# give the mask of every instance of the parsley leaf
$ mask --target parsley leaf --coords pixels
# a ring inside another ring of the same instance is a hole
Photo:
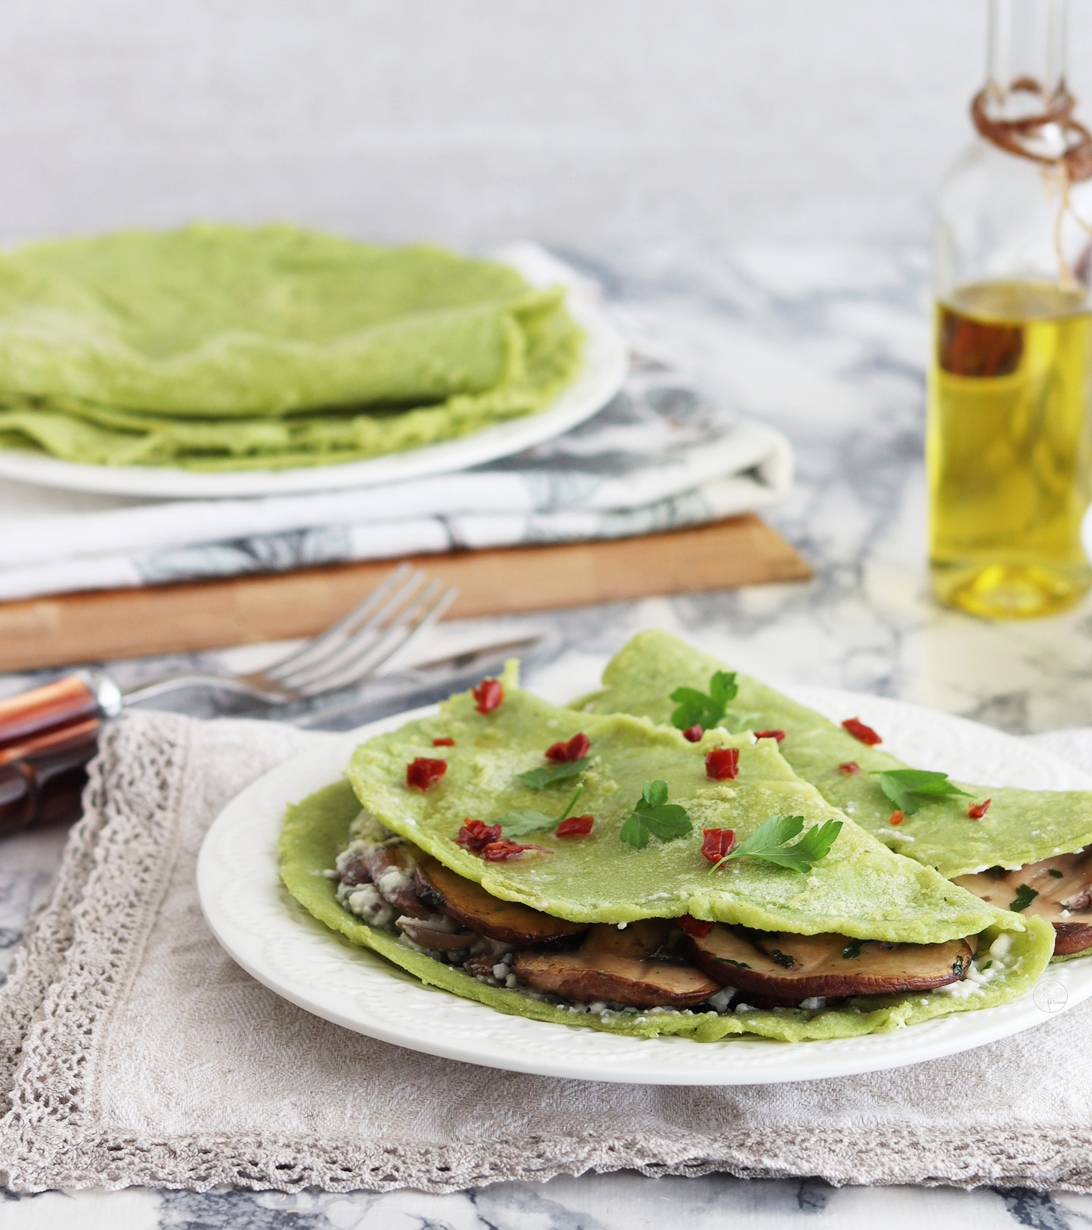
[[[1018,885],[1015,899],[1010,903],[1009,910],[1013,912],[1022,912],[1027,909],[1034,900],[1039,895],[1038,891],[1025,884]]]
[[[554,782],[577,776],[584,772],[590,762],[590,757],[584,757],[573,761],[556,763],[527,771],[518,775],[518,779],[532,789],[540,790]]]
[[[720,724],[725,715],[728,702],[735,698],[738,691],[735,672],[717,671],[711,676],[708,695],[690,687],[679,687],[670,694],[670,699],[676,702],[678,706],[671,715],[672,724],[681,731],[699,724],[703,730],[710,729]]]
[[[715,870],[729,860],[744,857],[759,858],[785,868],[804,873],[828,854],[843,825],[843,821],[829,820],[820,825],[813,825],[796,844],[787,844],[803,830],[804,821],[802,816],[773,816],[757,829],[754,833],[711,869]]]
[[[685,808],[680,805],[668,803],[668,787],[666,782],[659,780],[644,783],[641,797],[630,811],[619,833],[620,839],[638,850],[648,845],[650,834],[665,842],[684,836],[692,831],[693,825]]]
[[[912,769],[873,771],[873,775],[878,776],[881,788],[886,797],[894,803],[895,807],[909,815],[916,814],[920,807],[921,800],[953,795],[973,797],[950,782],[946,773]]]
[[[502,836],[506,838],[522,837],[549,828],[554,828],[569,816],[576,802],[583,791],[583,786],[579,786],[560,815],[556,817],[552,817],[537,809],[519,809],[506,812],[492,822],[501,824]]]

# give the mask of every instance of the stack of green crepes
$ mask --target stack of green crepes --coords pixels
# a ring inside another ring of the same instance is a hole
[[[511,268],[422,245],[391,250],[280,224],[254,228],[202,223],[169,233],[130,231],[104,237],[33,244],[0,256],[0,445],[38,450],[64,460],[105,465],[161,465],[203,470],[263,469],[328,464],[397,452],[472,433],[490,424],[541,410],[577,372],[583,336],[564,308],[562,289],[534,290]]]

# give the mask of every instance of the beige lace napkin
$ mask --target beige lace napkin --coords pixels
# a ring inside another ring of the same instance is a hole
[[[432,1058],[368,1039],[309,1015],[254,982],[224,954],[203,923],[194,886],[194,865],[203,834],[221,806],[245,784],[318,736],[263,723],[203,723],[168,715],[131,715],[109,734],[92,774],[86,817],[73,832],[53,901],[33,922],[0,999],[0,1089],[10,1092],[10,1109],[0,1124],[0,1167],[15,1190],[141,1184],[204,1189],[221,1183],[285,1190],[413,1187],[439,1191],[504,1180],[629,1168],[652,1174],[724,1171],[747,1176],[818,1175],[834,1183],[999,1184],[1092,1191],[1092,1068],[1087,1059],[1092,1002],[1011,1039],[936,1062],[857,1077],[797,1084],[699,1089],[584,1083],[519,1075]]]

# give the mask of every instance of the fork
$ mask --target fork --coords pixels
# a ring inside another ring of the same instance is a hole
[[[240,694],[271,706],[315,698],[353,686],[371,676],[399,650],[438,621],[454,600],[457,589],[403,563],[356,607],[317,636],[260,671],[247,673],[184,672],[121,689],[107,672],[97,669],[82,670],[38,688],[0,702],[0,765],[25,758],[63,755],[85,747],[92,749],[102,720],[116,717],[126,705],[140,703],[185,688],[201,687]]]

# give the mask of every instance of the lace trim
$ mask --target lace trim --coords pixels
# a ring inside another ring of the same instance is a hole
[[[1083,1126],[1019,1125],[940,1124],[861,1126],[819,1134],[803,1114],[799,1125],[706,1127],[702,1132],[661,1125],[629,1135],[603,1133],[585,1119],[570,1133],[430,1145],[399,1139],[268,1134],[119,1135],[102,1128],[94,1096],[97,1049],[110,1014],[123,1004],[178,853],[185,782],[198,723],[170,715],[129,715],[104,736],[101,754],[92,767],[84,820],[74,829],[52,901],[35,918],[0,997],[0,1033],[11,1107],[0,1126],[0,1153],[9,1187],[22,1191],[95,1186],[114,1189],[136,1184],[204,1190],[223,1184],[288,1192],[314,1186],[332,1191],[412,1187],[437,1193],[506,1180],[544,1180],[559,1174],[635,1169],[646,1175],[696,1175],[719,1170],[743,1177],[819,1176],[832,1183],[911,1183],[968,1187],[984,1184],[1091,1191],[1092,1131]],[[664,1090],[665,1114],[681,1123],[698,1118],[686,1107],[701,1091]]]

